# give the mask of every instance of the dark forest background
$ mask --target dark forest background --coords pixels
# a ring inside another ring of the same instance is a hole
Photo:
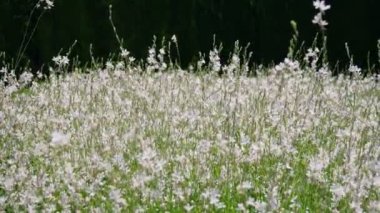
[[[107,57],[111,53],[116,53],[119,46],[114,36],[108,17],[108,5],[113,4],[113,18],[119,34],[124,40],[126,48],[137,58],[145,58],[153,36],[170,38],[173,34],[177,35],[183,66],[193,60],[199,51],[208,52],[213,44],[213,37],[215,33],[217,42],[223,42],[224,51],[228,52],[234,46],[234,41],[239,40],[242,46],[250,42],[254,60],[258,63],[278,62],[286,57],[287,50],[292,33],[290,20],[295,20],[298,24],[300,39],[310,45],[319,28],[310,22],[316,13],[312,5],[312,0],[55,0],[55,7],[45,13],[41,20],[31,43],[26,52],[26,57],[30,59],[33,67],[38,67],[44,63],[48,63],[62,48],[67,50],[76,39],[78,43],[72,53],[79,56],[80,61],[89,61],[90,54],[89,45],[93,44],[93,52],[96,57]],[[355,57],[355,63],[366,67],[368,56],[372,64],[377,63],[377,41],[380,37],[380,0],[336,0],[326,2],[333,6],[327,13],[326,18],[329,23],[327,32],[328,40],[329,59],[332,65],[339,61],[343,64],[348,62],[344,44],[348,42],[351,52]],[[0,51],[5,51],[9,57],[15,57],[19,48],[30,12],[37,0],[0,0]],[[31,22],[36,23],[38,12]]]

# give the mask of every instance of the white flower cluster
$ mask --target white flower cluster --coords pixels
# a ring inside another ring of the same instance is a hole
[[[240,62],[240,58],[237,54],[233,54],[230,63],[228,65],[224,65],[223,67],[223,71],[229,76],[231,77],[235,74],[239,74],[241,73],[237,73],[240,69],[241,65]]]
[[[298,61],[297,60],[293,60],[288,58],[285,58],[283,62],[281,62],[273,68],[275,69],[273,70],[280,71],[300,71],[300,65]]]
[[[360,68],[356,65],[350,64],[349,68],[348,69],[349,72],[354,74],[357,75],[361,74],[361,68]]]
[[[48,10],[52,9],[54,6],[54,0],[39,0],[37,3],[37,8],[41,8],[42,7],[43,9]]]
[[[328,24],[328,22],[327,21],[323,19],[323,16],[327,10],[328,10],[332,7],[330,5],[326,5],[324,0],[316,0],[313,2],[314,8],[320,11],[313,17],[312,23],[317,24],[323,31]]]
[[[319,54],[320,52],[318,48],[317,47],[315,48],[310,48],[308,49],[306,55],[305,53],[304,61],[309,65],[312,70],[316,70],[317,68],[317,63],[319,60]]]
[[[160,48],[158,54],[157,53],[155,47],[156,46],[152,47],[151,47],[148,52],[147,63],[147,70],[148,72],[157,71],[163,71],[167,69],[167,65],[165,61],[165,57],[166,53],[165,48]]]
[[[12,94],[21,88],[23,88],[28,85],[29,85],[33,82],[34,76],[30,71],[31,70],[25,70],[18,78],[15,72],[15,70],[8,70],[8,68],[4,67],[3,66],[0,70],[0,90],[3,90],[7,95]]]
[[[211,71],[215,73],[219,72],[221,68],[221,63],[220,61],[219,50],[215,48],[213,50],[209,52],[209,64],[211,68]]]
[[[19,78],[19,81],[22,86],[25,85],[26,85],[32,82],[33,78],[34,77],[32,73],[28,72],[25,72],[21,74]]]
[[[70,138],[70,136],[58,131],[54,131],[52,134],[52,138],[51,143],[53,146],[61,146],[69,144]]]
[[[227,76],[217,77],[212,73],[195,75],[187,72],[160,72],[145,74],[139,67],[136,71],[108,70],[93,71],[88,74],[73,73],[58,78],[53,75],[48,83],[31,85],[30,94],[7,94],[0,88],[0,161],[0,211],[27,211],[68,212],[72,210],[98,212],[110,210],[116,212],[128,212],[173,211],[173,206],[179,211],[215,212],[220,211],[265,212],[301,212],[308,206],[314,206],[310,211],[323,212],[337,212],[345,210],[379,212],[380,208],[376,196],[380,189],[379,159],[380,149],[378,141],[379,117],[377,108],[380,104],[378,83],[371,79],[321,78],[314,72],[277,72],[270,70],[268,74],[252,78],[244,76]],[[298,62],[287,59],[277,69],[299,69]],[[238,60],[231,58],[232,63],[238,64]]]
[[[123,59],[127,61],[127,63],[132,63],[136,60],[135,59],[133,56],[130,56],[130,52],[126,49],[125,48],[121,48],[121,54],[120,54]]]
[[[52,59],[55,64],[59,67],[63,67],[69,64],[70,61],[69,60],[67,56],[63,56],[60,55],[53,57],[53,59]]]

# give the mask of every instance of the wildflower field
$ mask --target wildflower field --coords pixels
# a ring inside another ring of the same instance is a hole
[[[86,68],[73,66],[72,72],[68,72],[69,56],[60,55],[54,58],[50,76],[36,75],[26,72],[18,77],[7,67],[1,68],[0,95],[0,212],[376,212],[380,212],[380,91],[378,74],[363,76],[360,68],[351,63],[347,69],[348,75],[333,75],[327,64],[321,62],[324,53],[314,45],[300,58],[288,56],[283,62],[272,67],[258,66],[254,68],[249,65],[249,55],[237,48],[226,63],[221,62],[218,48],[214,49],[187,70],[182,70],[170,57],[170,44],[179,47],[174,36],[167,46],[159,47],[154,45],[149,49],[147,59],[140,63],[123,47],[118,58]],[[314,6],[320,11],[312,22],[324,28],[328,24],[323,18],[324,11],[331,8],[322,1],[315,1]],[[49,7],[53,7],[53,1],[47,1]]]

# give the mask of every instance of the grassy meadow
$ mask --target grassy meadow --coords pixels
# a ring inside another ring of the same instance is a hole
[[[301,57],[288,57],[283,62],[272,67],[250,66],[247,55],[238,47],[227,62],[221,62],[218,47],[201,56],[197,63],[182,71],[170,57],[170,44],[179,50],[174,36],[167,46],[159,47],[152,45],[145,61],[136,61],[127,50],[122,48],[118,57],[103,64],[93,62],[92,67],[73,67],[72,72],[67,72],[71,62],[67,55],[60,55],[54,58],[50,76],[36,75],[26,72],[17,78],[9,67],[1,67],[0,98],[0,212],[380,212],[380,89],[377,75],[363,77],[361,69],[352,63],[347,68],[348,75],[333,75],[327,64],[322,62],[323,52],[313,46]],[[312,21],[323,27],[327,25],[319,16]],[[325,5],[319,5],[319,9],[327,10]]]

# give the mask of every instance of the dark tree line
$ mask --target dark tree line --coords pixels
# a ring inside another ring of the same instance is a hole
[[[292,31],[289,22],[294,19],[299,25],[300,39],[310,45],[318,29],[310,22],[315,12],[311,1],[299,0],[194,0],[89,0],[55,0],[55,7],[51,10],[46,12],[40,22],[26,55],[36,67],[51,60],[61,49],[67,50],[74,41],[78,39],[78,43],[73,51],[74,55],[78,55],[81,60],[88,61],[90,55],[89,46],[93,43],[93,53],[98,57],[107,57],[109,53],[116,52],[118,45],[108,19],[108,5],[113,4],[113,16],[116,27],[126,46],[137,58],[145,57],[153,36],[170,38],[175,33],[178,38],[183,64],[190,62],[199,51],[207,52],[212,46],[214,33],[218,42],[223,42],[226,52],[233,48],[234,41],[239,40],[242,46],[250,42],[255,61],[267,63],[282,60],[286,55]],[[367,57],[370,50],[370,59],[373,63],[377,61],[377,54],[376,43],[380,36],[380,2],[376,0],[338,0],[329,2],[333,5],[326,17],[329,22],[327,34],[328,38],[329,56],[332,63],[341,60],[347,62],[344,43],[348,42],[355,57],[355,62],[361,65],[366,65]],[[36,0],[0,0],[0,51],[6,51],[10,57],[15,57],[23,35],[28,16]],[[38,12],[32,20],[32,24],[36,22]]]

